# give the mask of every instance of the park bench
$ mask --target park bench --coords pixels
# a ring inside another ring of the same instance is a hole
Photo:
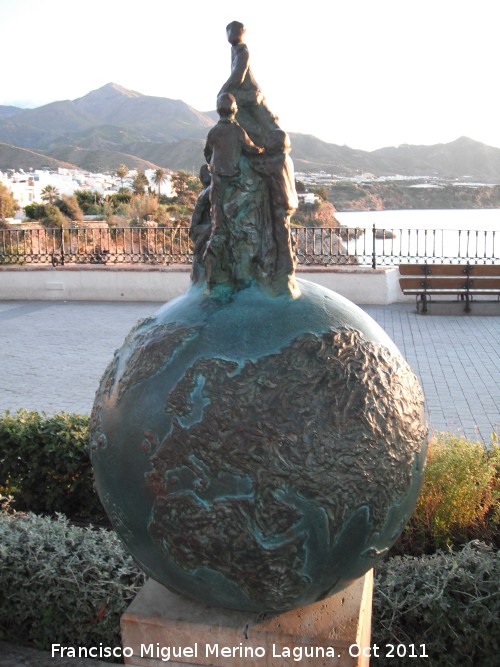
[[[496,300],[500,300],[500,265],[472,264],[466,264],[401,264],[399,268],[400,272],[400,287],[405,295],[415,295],[418,312],[426,313],[428,309],[428,303],[434,297],[448,297],[455,296],[457,300],[464,301],[465,305],[464,312],[471,312],[471,303],[475,297],[490,297]]]

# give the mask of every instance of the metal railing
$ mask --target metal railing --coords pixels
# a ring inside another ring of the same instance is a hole
[[[374,226],[368,229],[295,227],[290,230],[299,264],[303,266],[334,266],[338,265],[383,266],[396,266],[402,263],[455,263],[466,261],[473,263],[500,263],[500,232],[487,230],[415,229],[379,229]],[[171,227],[81,228],[50,229],[40,228],[0,229],[0,265],[27,265],[31,264],[61,266],[71,264],[115,265],[120,264],[144,264],[155,265],[188,264],[192,263],[192,250],[188,227]]]

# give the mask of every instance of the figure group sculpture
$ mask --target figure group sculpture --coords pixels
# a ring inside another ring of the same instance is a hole
[[[294,279],[295,259],[290,234],[290,219],[298,205],[288,134],[280,128],[276,117],[269,109],[251,71],[243,24],[233,20],[226,28],[228,40],[232,46],[231,75],[219,92],[217,99],[218,123],[209,131],[204,152],[208,167],[202,166],[200,177],[204,188],[199,196],[191,222],[190,234],[195,246],[192,279],[194,283],[206,280],[210,289],[238,290],[255,283],[270,289],[275,294],[297,295],[298,289]]]

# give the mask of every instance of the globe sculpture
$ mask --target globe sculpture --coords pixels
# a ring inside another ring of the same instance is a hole
[[[169,589],[212,605],[255,612],[280,611],[309,604],[344,588],[375,565],[397,539],[411,513],[421,485],[426,447],[423,394],[416,377],[386,333],[358,307],[330,290],[295,278],[295,257],[290,237],[289,219],[297,205],[288,137],[268,108],[250,70],[244,27],[235,21],[226,28],[232,48],[232,73],[216,99],[220,120],[208,134],[205,155],[209,167],[201,168],[202,189],[191,222],[194,255],[190,289],[132,330],[104,374],[94,404],[91,427],[91,456],[99,495],[113,525],[127,548],[148,574]]]

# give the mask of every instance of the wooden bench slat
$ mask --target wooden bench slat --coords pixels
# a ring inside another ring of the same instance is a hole
[[[406,295],[414,296],[421,295],[426,295],[430,298],[431,297],[448,296],[460,296],[464,297],[468,294],[465,290],[461,291],[453,290],[438,290],[429,292],[422,289],[412,289],[405,291]],[[479,295],[482,293],[474,293],[475,295]]]
[[[448,278],[435,278],[431,276],[428,276],[423,278],[400,278],[400,284],[403,289],[413,289],[418,288],[430,290],[439,289],[454,289],[467,290],[467,279],[454,277]]]
[[[496,265],[470,265],[470,274],[473,278],[479,276],[500,276],[500,264]]]
[[[470,264],[471,265],[457,264],[401,264],[399,267],[400,274],[407,276],[431,275],[440,276],[447,275],[451,276],[464,275],[469,275],[473,277],[482,276],[500,276],[500,264],[496,265]]]
[[[461,265],[455,265],[448,264],[444,265],[427,265],[427,276],[461,276],[466,277],[468,274],[468,270],[467,266]]]
[[[422,275],[437,275],[435,276],[445,275],[456,276],[467,275],[467,266],[456,264],[403,264],[399,267],[401,275],[411,275],[415,276]]]
[[[421,288],[423,284],[423,279],[421,278],[411,277],[413,278],[399,278],[399,284],[403,290],[408,289],[414,289]]]
[[[413,264],[400,264],[399,269],[400,275],[413,275],[413,276],[417,275],[424,274],[423,265]]]
[[[478,278],[474,277],[469,280],[470,290],[483,289],[500,290],[500,278]]]

